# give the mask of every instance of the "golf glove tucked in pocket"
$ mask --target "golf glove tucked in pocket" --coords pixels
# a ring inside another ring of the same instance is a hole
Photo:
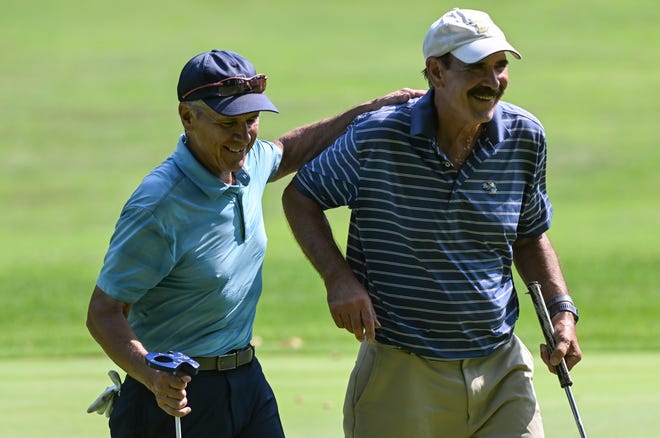
[[[111,413],[114,401],[116,397],[120,392],[121,388],[121,380],[119,375],[115,370],[111,370],[107,373],[114,385],[106,387],[106,388],[90,405],[87,409],[87,413],[97,412],[100,415],[105,414],[105,416],[109,418]]]

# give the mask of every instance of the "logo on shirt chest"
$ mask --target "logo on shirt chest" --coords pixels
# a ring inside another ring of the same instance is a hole
[[[493,181],[487,181],[482,184],[482,190],[487,193],[490,194],[496,194],[498,189],[496,183]]]

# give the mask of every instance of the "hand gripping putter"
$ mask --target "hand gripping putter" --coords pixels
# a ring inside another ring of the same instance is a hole
[[[148,366],[155,369],[173,374],[174,376],[178,372],[184,373],[188,375],[193,376],[198,373],[199,363],[180,352],[175,352],[169,351],[166,353],[148,353],[145,359]],[[175,426],[176,438],[182,438],[181,425],[181,421],[180,417],[175,416]]]
[[[538,282],[532,282],[527,285],[529,294],[531,298],[548,347],[550,352],[555,349],[554,329],[552,325],[548,310],[542,297],[540,285]],[[571,388],[572,382],[564,359],[562,359],[559,365],[555,367],[561,387],[564,388],[581,438],[586,438],[586,434]]]

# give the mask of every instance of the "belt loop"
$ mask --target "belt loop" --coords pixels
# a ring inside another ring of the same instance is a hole
[[[216,369],[219,371],[223,371],[236,369],[238,366],[238,353],[231,353],[223,355],[217,357],[216,362]]]

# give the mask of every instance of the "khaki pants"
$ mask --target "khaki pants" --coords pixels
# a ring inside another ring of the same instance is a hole
[[[510,341],[487,357],[462,360],[428,360],[394,347],[375,343],[362,343],[348,386],[344,406],[344,430],[346,438],[431,438],[461,438],[465,437],[492,438],[544,438],[541,416],[532,384],[533,359],[530,353],[515,335]]]

